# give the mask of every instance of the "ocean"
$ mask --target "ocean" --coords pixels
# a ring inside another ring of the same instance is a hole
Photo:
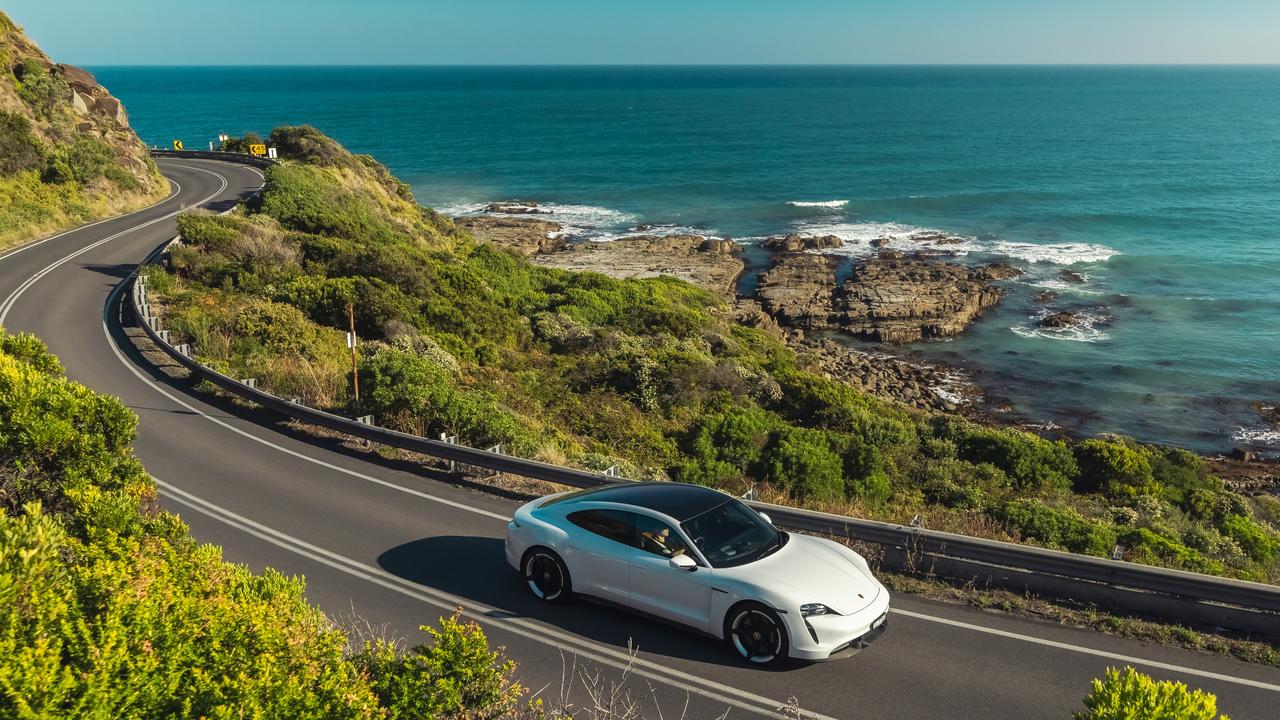
[[[900,351],[969,368],[994,401],[1019,417],[1085,434],[1117,432],[1206,452],[1241,447],[1280,454],[1280,428],[1268,427],[1251,406],[1280,404],[1280,67],[95,67],[90,69],[127,107],[133,124],[145,142],[165,146],[176,137],[197,150],[221,133],[267,132],[277,124],[312,123],[357,152],[372,153],[412,186],[420,202],[452,213],[473,212],[493,200],[536,199],[579,238],[606,241],[642,224],[754,242],[787,231],[839,235],[846,255],[866,255],[875,237],[907,250],[925,230],[952,234],[962,261],[1009,261],[1026,271],[1008,286],[1006,299],[960,338],[911,345]],[[1081,312],[1084,324],[1065,330],[1041,329],[1037,320],[1055,309]],[[751,273],[762,271],[763,253],[753,251]],[[1047,289],[1058,296],[1046,305],[1033,297]]]

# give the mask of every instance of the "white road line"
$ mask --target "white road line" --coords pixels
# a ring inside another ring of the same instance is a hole
[[[119,237],[170,218],[182,213],[187,208],[180,208],[172,212],[121,231],[79,249],[54,262],[30,277],[10,294],[0,307],[0,326],[3,326],[10,311],[25,292],[43,277],[69,261]],[[208,170],[193,167],[191,169],[213,175],[221,180],[221,187],[216,191],[195,204],[202,205],[220,194],[228,185],[227,178]],[[181,191],[181,185],[171,180],[176,187]]]
[[[197,497],[154,477],[161,490],[173,500],[203,514],[296,554],[425,603],[447,613],[461,607],[464,616],[476,621],[496,625],[509,632],[554,647],[568,650],[579,656],[621,670],[631,667],[630,673],[765,717],[786,718],[780,711],[785,703],[692,675],[683,674],[664,666],[558,630],[526,618],[508,616],[508,611],[466,598],[407,581],[384,570],[338,554],[276,530]],[[827,716],[803,710],[800,717],[816,720],[836,720]]]
[[[1039,638],[1022,634],[935,616],[894,608],[890,612],[900,615],[1002,637],[1073,652],[1106,658],[1132,665],[1139,665],[1273,691],[1280,692],[1280,685],[1206,671],[1168,663],[1103,651],[1082,646]]]
[[[473,507],[332,464],[282,446],[248,432],[207,414],[197,407],[178,398],[153,381],[130,363],[111,338],[108,326],[108,313],[125,285],[122,281],[112,292],[104,309],[103,328],[108,343],[119,361],[142,381],[176,404],[218,425],[249,439],[297,458],[332,470],[423,499],[506,522],[509,516]],[[1273,691],[1280,692],[1280,685],[1220,674],[1172,664],[1103,651],[930,615],[894,608],[891,612],[908,617],[957,627],[1064,650],[1108,658],[1131,664],[1147,666]],[[733,689],[737,693],[742,694],[741,690]]]

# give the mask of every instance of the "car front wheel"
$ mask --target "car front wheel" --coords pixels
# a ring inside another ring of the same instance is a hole
[[[725,622],[725,638],[741,658],[755,665],[779,665],[787,658],[789,646],[786,630],[777,613],[760,603],[744,603],[734,607],[727,616]]]
[[[569,573],[563,562],[556,553],[546,548],[537,547],[527,551],[522,565],[524,578],[532,594],[540,600],[550,603],[563,602],[571,596],[571,586]]]

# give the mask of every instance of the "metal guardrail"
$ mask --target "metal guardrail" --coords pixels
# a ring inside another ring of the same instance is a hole
[[[184,150],[180,151],[156,148],[152,148],[148,150],[152,157],[169,158],[184,158],[205,159],[244,164],[262,168],[277,164],[273,159],[241,153],[218,151]]]
[[[1280,637],[1280,587],[1064,552],[758,502],[748,502],[779,525],[796,530],[871,543],[885,548],[882,565],[965,580],[979,587],[998,587],[1096,603],[1124,610]],[[361,439],[467,465],[580,488],[594,487],[618,482],[620,478],[585,470],[568,468],[390,430],[286,400],[211,369],[173,346],[149,313],[144,290],[136,281],[130,294],[132,310],[149,338],[177,363],[221,389],[286,416]],[[239,162],[262,159],[227,153],[159,151],[167,156],[202,157]],[[167,245],[144,261],[144,265],[158,257]]]

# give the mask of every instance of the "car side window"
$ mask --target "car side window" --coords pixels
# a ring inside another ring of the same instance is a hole
[[[613,510],[583,510],[567,514],[567,519],[574,524],[592,533],[623,544],[632,545],[633,529],[632,513]]]
[[[689,554],[688,549],[678,533],[664,522],[646,515],[637,514],[635,518],[635,536],[637,541],[636,546],[640,549],[652,554],[664,557],[671,557],[682,554]]]

